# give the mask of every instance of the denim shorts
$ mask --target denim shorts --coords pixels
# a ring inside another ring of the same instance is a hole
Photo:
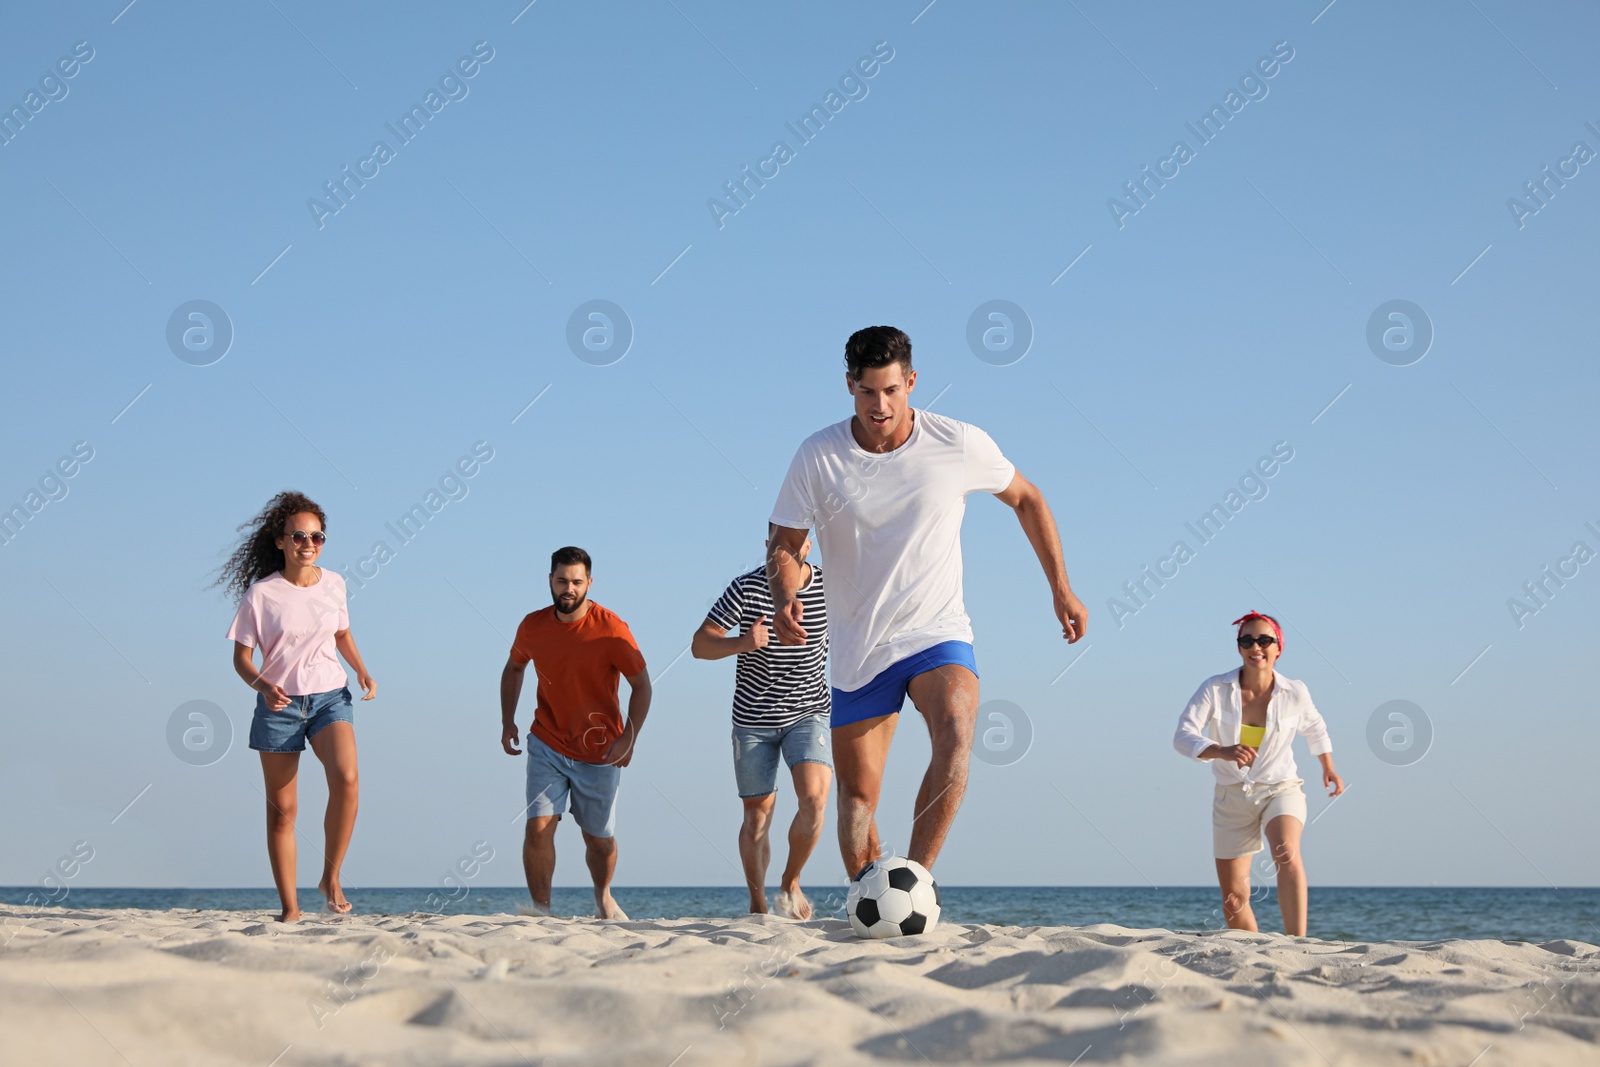
[[[577,760],[558,752],[530,732],[525,737],[527,765],[525,817],[529,819],[561,815],[570,809],[575,821],[584,832],[595,838],[612,838],[614,834],[617,796],[622,774],[621,767]]]
[[[281,753],[305,751],[307,741],[335,722],[353,723],[353,707],[351,693],[347,686],[336,690],[301,696],[291,696],[289,704],[276,712],[268,708],[265,695],[258,692],[255,711],[250,731],[249,746],[252,750]]]
[[[736,784],[740,798],[764,797],[776,792],[777,766],[780,753],[790,770],[800,763],[816,763],[832,769],[828,715],[821,713],[806,716],[785,728],[758,728],[733,726],[732,738]]]
[[[909,684],[916,676],[946,665],[962,665],[977,675],[973,645],[962,641],[946,641],[910,655],[886,668],[860,689],[847,692],[835,688],[831,690],[832,703],[831,724],[835,728],[899,712],[907,696]]]

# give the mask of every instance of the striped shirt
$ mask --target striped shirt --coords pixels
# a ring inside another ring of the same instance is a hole
[[[821,568],[811,565],[811,580],[796,594],[803,607],[803,625],[809,635],[804,646],[781,645],[774,633],[764,648],[738,654],[732,720],[735,726],[782,730],[811,714],[827,714],[831,708],[831,695],[825,675],[827,647],[827,617]],[[770,628],[774,608],[764,564],[735,578],[709,612],[706,620],[724,631],[747,633],[764,615]]]

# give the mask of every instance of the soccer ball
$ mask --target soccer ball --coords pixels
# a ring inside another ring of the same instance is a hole
[[[850,924],[857,935],[866,938],[889,938],[926,933],[938,923],[941,911],[939,890],[930,872],[919,863],[900,857],[887,857],[868,864],[851,884],[847,897],[846,908]]]

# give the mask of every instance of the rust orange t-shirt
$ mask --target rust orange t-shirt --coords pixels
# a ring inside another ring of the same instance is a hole
[[[587,613],[570,624],[560,621],[553,606],[529,614],[521,621],[511,651],[512,660],[522,666],[532,661],[537,680],[536,710],[531,733],[556,751],[579,761],[600,763],[609,744],[622,734],[624,724],[619,703],[619,679],[645,670],[645,662],[625,621],[597,603],[590,602]]]

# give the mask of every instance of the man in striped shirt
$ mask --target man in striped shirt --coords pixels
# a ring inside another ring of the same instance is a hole
[[[799,551],[802,571],[796,597],[804,605],[808,636],[803,644],[783,645],[770,640],[767,623],[774,613],[765,564],[734,578],[693,637],[692,655],[707,660],[737,655],[732,738],[736,784],[745,809],[738,844],[753,913],[767,913],[765,878],[770,856],[769,833],[776,802],[777,766],[780,754],[791,772],[799,807],[788,833],[789,851],[774,909],[780,916],[809,920],[813,908],[799,887],[801,870],[820,839],[832,777],[829,716],[832,701],[824,670],[828,645],[822,569],[804,562],[811,546],[808,539]]]

